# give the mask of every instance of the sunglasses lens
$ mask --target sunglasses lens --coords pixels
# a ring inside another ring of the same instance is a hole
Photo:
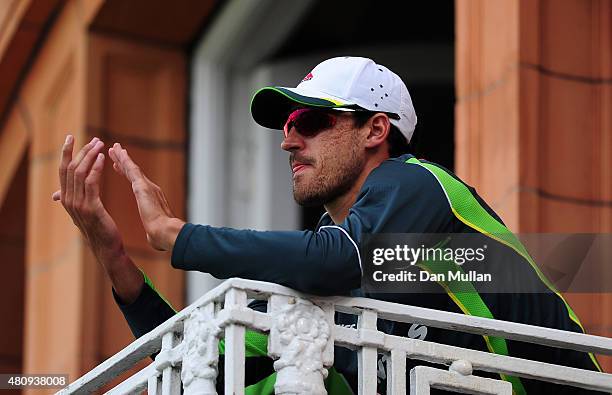
[[[317,134],[321,131],[333,127],[335,124],[335,117],[328,113],[321,111],[305,109],[301,109],[295,111],[290,115],[284,128],[285,136],[286,137],[293,126],[299,134],[305,137],[311,137]]]

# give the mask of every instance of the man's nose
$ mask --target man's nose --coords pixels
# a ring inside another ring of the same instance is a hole
[[[302,137],[292,128],[287,135],[283,140],[281,144],[281,147],[283,150],[291,152],[292,151],[298,150],[304,147],[304,141]]]

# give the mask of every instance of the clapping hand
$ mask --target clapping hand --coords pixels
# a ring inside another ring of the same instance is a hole
[[[104,165],[105,157],[103,153],[104,143],[95,137],[78,152],[76,156],[72,158],[74,142],[74,136],[68,135],[62,148],[61,158],[59,170],[60,189],[51,195],[54,201],[60,201],[91,247],[96,257],[105,258],[115,255],[120,254],[123,247],[121,237],[115,223],[103,205],[100,198],[100,181]]]
[[[52,200],[61,202],[65,209],[88,243],[95,257],[104,268],[121,300],[126,303],[130,303],[135,300],[140,293],[143,283],[143,275],[125,252],[122,239],[116,224],[102,203],[100,196],[100,183],[104,165],[105,157],[103,153],[104,143],[95,137],[79,151],[73,159],[74,136],[68,135],[62,147],[59,171],[60,189],[52,194]]]
[[[172,250],[174,243],[179,232],[185,222],[177,218],[172,212],[168,202],[161,188],[146,177],[142,171],[133,161],[126,150],[119,143],[115,143],[109,150],[109,155],[113,162],[113,167],[116,172],[123,176],[131,183],[132,189],[136,199],[141,219],[150,245],[157,250],[168,251]]]

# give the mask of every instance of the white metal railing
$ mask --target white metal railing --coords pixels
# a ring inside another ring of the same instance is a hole
[[[215,394],[219,338],[225,338],[225,394],[244,394],[245,366],[245,328],[269,333],[268,352],[275,359],[274,368],[277,372],[275,394],[326,394],[322,383],[328,368],[333,365],[334,345],[354,348],[358,351],[359,374],[359,394],[376,394],[377,378],[377,353],[388,353],[387,393],[406,394],[406,358],[451,366],[447,369],[418,366],[410,371],[410,394],[429,394],[429,387],[438,387],[479,394],[512,394],[510,382],[471,375],[474,369],[608,392],[612,391],[612,374],[577,369],[386,334],[377,330],[377,319],[420,324],[482,335],[488,335],[556,347],[612,355],[612,339],[607,338],[392,303],[364,298],[336,297],[313,297],[276,284],[240,279],[229,279],[174,316],[62,390],[58,394],[89,394],[104,385],[139,361],[159,351],[154,362],[110,390],[111,394],[139,393],[147,388],[149,394],[180,394],[182,385],[185,394]],[[334,324],[335,311],[359,316],[357,328],[342,327]],[[267,300],[269,308],[265,314],[247,308],[247,298]]]

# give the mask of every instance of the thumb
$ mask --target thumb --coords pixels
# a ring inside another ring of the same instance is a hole
[[[61,192],[59,189],[52,194],[52,200],[55,201],[59,201],[61,197]]]

